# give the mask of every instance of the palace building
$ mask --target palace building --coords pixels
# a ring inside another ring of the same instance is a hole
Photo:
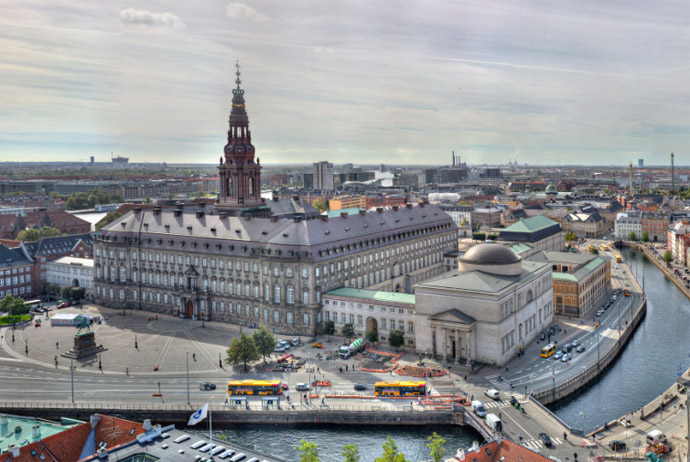
[[[219,164],[220,196],[214,208],[203,204],[179,205],[173,208],[134,209],[103,228],[94,241],[94,281],[96,302],[107,306],[167,313],[185,318],[222,321],[247,326],[264,325],[276,332],[295,334],[314,334],[323,323],[321,294],[340,287],[347,287],[398,292],[412,292],[412,285],[445,272],[442,255],[457,248],[457,228],[452,219],[436,206],[428,204],[399,206],[351,215],[344,213],[337,217],[320,216],[312,207],[297,199],[264,201],[260,194],[260,164],[252,144],[238,68],[229,123],[228,140]]]

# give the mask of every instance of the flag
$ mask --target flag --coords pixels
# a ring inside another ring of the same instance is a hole
[[[208,403],[203,406],[200,409],[190,416],[188,423],[188,427],[189,426],[195,425],[206,418],[208,413]]]

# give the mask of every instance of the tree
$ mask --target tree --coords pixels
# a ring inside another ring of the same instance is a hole
[[[70,297],[73,301],[78,302],[84,299],[86,294],[85,288],[81,287],[72,287],[71,290]]]
[[[394,440],[389,436],[386,441],[383,445],[383,454],[379,457],[374,459],[374,462],[407,462],[407,460],[402,452],[399,451],[396,444]]]
[[[578,240],[578,239],[577,235],[573,232],[571,231],[569,231],[565,233],[564,237],[567,242],[573,242]]]
[[[263,362],[266,362],[265,356],[271,354],[276,346],[277,341],[273,334],[269,331],[262,325],[259,329],[254,332],[252,336],[253,341],[256,346],[257,351],[263,358]]]
[[[321,199],[317,199],[311,204],[321,212],[328,210],[328,207],[327,202]]]
[[[484,241],[486,240],[486,234],[482,232],[476,232],[472,233],[472,238],[473,240]]]
[[[71,299],[72,287],[68,286],[64,286],[66,287],[62,287],[61,292],[61,297],[64,299]]]
[[[233,365],[244,364],[245,373],[248,370],[247,365],[248,362],[258,360],[260,356],[258,352],[255,344],[252,338],[243,332],[239,337],[233,339],[226,353],[227,353],[226,363]]]
[[[372,330],[367,333],[367,340],[372,343],[374,343],[378,342],[378,333],[376,330]]]
[[[636,241],[637,239],[636,233],[634,231],[630,231],[629,236],[628,234],[628,239],[631,241]]]
[[[599,254],[599,250],[595,247],[594,246],[590,246],[589,248],[589,252],[594,255],[598,255]]]
[[[107,213],[107,214],[103,219],[96,224],[96,231],[100,230],[105,226],[111,223],[122,216],[123,215],[119,212],[115,211]]]
[[[446,440],[435,432],[426,439],[430,442],[426,445],[430,450],[430,457],[433,462],[441,462],[445,454],[445,446]]]
[[[349,341],[352,337],[354,337],[355,333],[353,324],[349,323],[346,323],[348,324],[345,324],[342,330],[342,333],[345,338]]]
[[[486,237],[487,240],[491,240],[495,241],[498,237],[498,234],[492,233],[488,233]]]
[[[388,339],[391,346],[396,347],[401,347],[404,343],[404,332],[400,330],[396,329],[394,329],[390,331]]]
[[[330,336],[334,334],[335,332],[335,325],[333,321],[329,320],[324,322],[324,333],[328,335],[328,341],[330,341]]]
[[[664,262],[669,263],[671,262],[673,258],[672,255],[671,251],[667,250],[666,250],[663,256],[663,258]]]
[[[295,446],[299,453],[299,462],[319,462],[318,449],[316,443],[306,441],[302,439],[299,445]]]
[[[344,462],[360,462],[359,447],[356,445],[352,444],[348,444],[343,446],[343,450],[342,454]]]
[[[649,232],[645,230],[645,231],[642,232],[641,238],[642,242],[646,242],[645,243],[650,241],[649,234]]]
[[[22,298],[13,297],[12,295],[7,295],[0,303],[0,312],[6,312],[13,316],[16,316],[28,313],[29,310]]]
[[[17,240],[28,242],[38,241],[39,240],[46,237],[54,237],[62,235],[61,231],[55,228],[47,226],[45,226],[37,229],[33,228],[25,230],[19,232],[17,236]]]

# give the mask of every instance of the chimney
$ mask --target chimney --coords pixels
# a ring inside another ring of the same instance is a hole
[[[348,213],[346,212],[341,212],[340,215],[341,218],[346,219],[348,218]]]
[[[17,446],[16,448],[15,445],[16,444],[10,443],[8,447],[8,448],[10,451],[13,458],[18,458],[20,454],[20,450]]]
[[[301,220],[301,218],[299,217],[294,217],[293,222],[295,223],[299,223]]]
[[[149,419],[145,419],[143,425],[143,429],[147,432],[149,432],[152,428],[151,420]]]
[[[397,205],[395,205],[391,208],[393,208],[393,210],[397,212],[398,210],[399,212],[399,206]]]
[[[292,198],[292,200],[298,203],[300,202],[300,196],[298,195],[293,195]]]
[[[161,211],[161,207],[159,206],[155,206],[153,209],[153,215],[159,215]]]
[[[366,211],[364,210],[359,210],[359,214],[360,216],[364,216],[366,215]]]
[[[133,210],[135,214],[137,214],[141,212],[142,208],[140,207],[134,207]]]
[[[32,431],[33,439],[36,440],[40,439],[41,434],[40,429],[40,425],[37,424],[37,425],[32,426]]]
[[[378,213],[382,214],[384,211],[383,207],[377,207],[376,209],[377,213]]]
[[[92,429],[95,429],[96,426],[101,419],[99,415],[98,414],[94,414],[90,416],[90,422]]]
[[[8,418],[6,414],[2,414],[1,416],[0,414],[0,427],[9,425],[8,424]]]
[[[479,449],[479,444],[477,440],[473,441],[471,450],[475,452],[477,452]]]
[[[196,217],[199,218],[203,217],[204,215],[204,211],[202,210],[197,210],[196,213]]]
[[[406,203],[406,207],[409,209],[412,209],[413,208],[413,204],[411,203]]]
[[[278,201],[279,199],[278,191],[277,190],[273,190],[272,193],[272,200],[274,201]]]
[[[328,215],[322,215],[321,217],[322,221],[327,222],[329,221],[329,219]]]
[[[205,208],[206,204],[205,202],[199,202],[198,205],[201,208]]]

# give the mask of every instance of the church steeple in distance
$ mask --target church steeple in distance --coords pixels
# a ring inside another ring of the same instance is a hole
[[[244,97],[244,91],[241,87],[241,77],[239,61],[235,64],[236,70],[235,87],[232,91],[232,107],[229,119],[229,128],[227,134],[227,143],[224,148],[224,156],[220,158],[219,170],[220,182],[220,193],[217,208],[235,214],[244,214],[248,208],[264,205],[261,196],[260,164],[258,159],[254,160],[255,149],[251,142],[251,135]]]

